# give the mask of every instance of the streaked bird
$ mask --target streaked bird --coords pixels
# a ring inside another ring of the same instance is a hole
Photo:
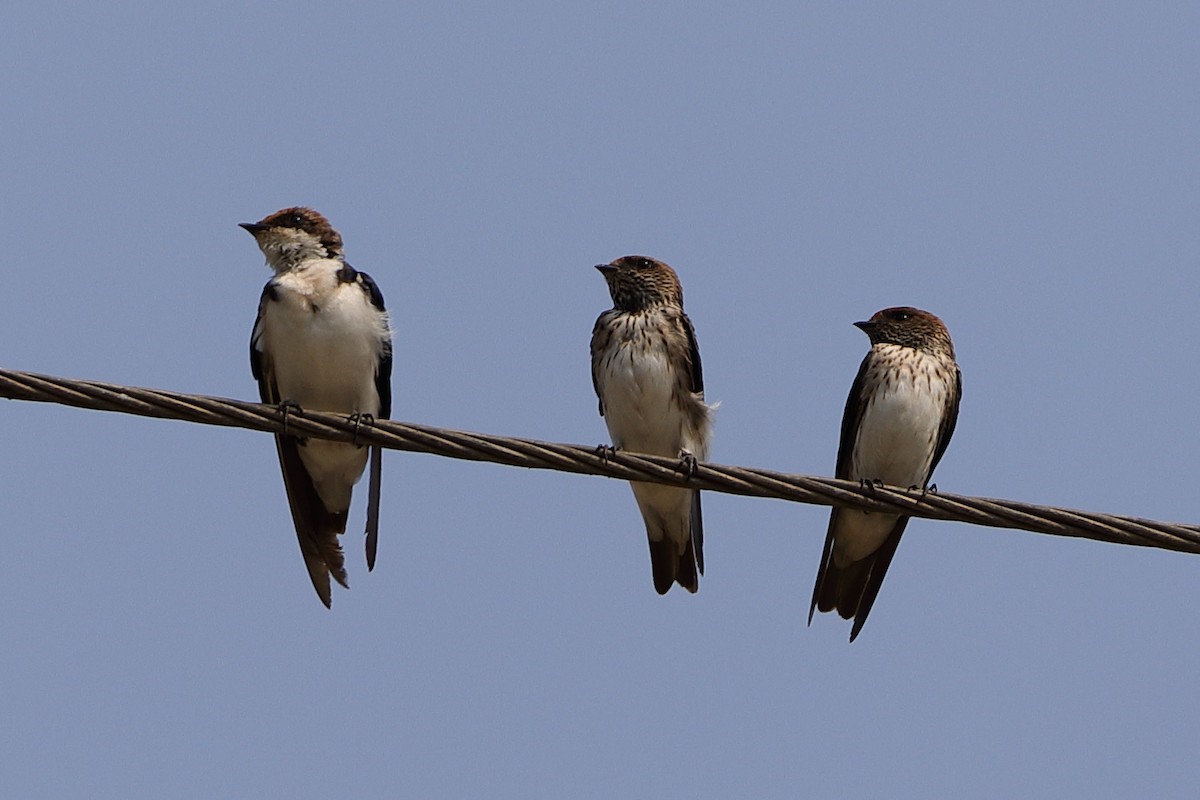
[[[961,377],[948,331],[938,317],[913,307],[900,307],[881,310],[868,321],[854,323],[870,338],[871,348],[860,367],[845,406],[835,474],[836,478],[926,490],[933,472],[944,453],[955,428],[961,395]],[[815,611],[837,611],[844,619],[854,619],[849,640],[854,641],[866,620],[910,517],[906,516],[836,507],[832,510],[809,615],[810,625]]]
[[[675,272],[665,263],[642,256],[627,256],[596,267],[606,280],[615,307],[601,314],[595,323],[590,346],[593,383],[614,448],[638,453],[681,458],[686,466],[707,458],[711,431],[711,407],[704,403],[702,368],[694,330],[683,308],[682,288]],[[703,575],[703,533],[700,491],[645,482],[630,482],[644,521],[649,542],[654,587],[662,595],[676,582],[692,593],[698,590],[698,574]]]
[[[360,420],[388,419],[391,408],[392,343],[388,317],[381,293],[371,277],[346,263],[341,236],[320,213],[306,207],[285,208],[255,223],[240,224],[253,236],[275,273],[262,292],[250,345],[251,370],[258,383],[262,402],[279,405],[285,414],[307,410],[348,414]],[[337,537],[345,531],[353,487],[367,466],[369,448],[355,444],[322,440],[285,433],[275,436],[285,487],[300,547],[314,588],[326,607],[331,606],[331,578],[348,587],[343,554]],[[372,446],[366,533],[367,568],[373,569],[377,549],[382,449]]]

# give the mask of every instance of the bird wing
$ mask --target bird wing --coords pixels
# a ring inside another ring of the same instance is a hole
[[[955,429],[958,415],[962,392],[961,379],[961,372],[957,365],[954,365],[953,391],[947,398],[947,403],[938,432],[935,448],[926,482],[931,478],[934,470],[944,454]]]
[[[688,347],[687,361],[685,374],[688,375],[691,391],[702,396],[704,392],[702,365],[694,328],[688,316],[681,312],[680,320],[686,339]]]
[[[379,521],[379,509],[381,490],[382,447],[372,446],[370,456],[370,469],[365,547],[368,570],[373,570],[377,552]],[[392,342],[390,333],[385,342],[376,368],[375,385],[379,401],[378,419],[389,419],[391,410],[391,378],[393,362]],[[366,292],[373,307],[382,313],[387,313],[382,294],[377,285],[367,273],[358,271],[355,279]]]
[[[606,311],[599,316],[594,325],[590,344],[591,366],[591,374],[593,387],[598,399],[598,407],[599,415],[603,417],[605,413],[603,398],[600,383],[600,376],[603,353],[607,350],[612,334],[610,325],[606,324],[611,311]]]
[[[832,558],[841,509],[835,506],[831,511],[826,538],[810,606],[809,623],[817,609],[827,611],[837,609],[841,616],[854,619],[850,640],[856,638],[869,614],[908,521],[908,516],[900,516],[880,548],[865,558],[839,568]],[[864,386],[872,357],[869,351],[864,358],[850,390],[844,409],[835,474],[838,479],[852,479],[851,466],[860,423],[866,408]]]

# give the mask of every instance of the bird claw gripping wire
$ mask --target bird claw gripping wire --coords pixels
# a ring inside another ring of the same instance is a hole
[[[303,411],[299,404],[290,400],[284,400],[278,404],[277,409],[282,417],[283,431],[283,435],[291,435],[288,429],[289,423],[289,419],[292,414],[302,415]],[[294,437],[302,444],[307,443],[307,437],[298,436]]]
[[[885,484],[880,478],[873,479],[859,478],[859,485],[866,494],[874,496],[877,488],[881,488],[885,486]]]
[[[368,412],[356,412],[347,418],[354,423],[354,430],[352,442],[355,446],[360,446],[358,439],[359,432],[362,426],[370,426],[374,425],[375,419],[374,415]]]
[[[688,480],[695,476],[698,462],[695,456],[687,450],[681,450],[679,454],[680,468],[685,474]]]

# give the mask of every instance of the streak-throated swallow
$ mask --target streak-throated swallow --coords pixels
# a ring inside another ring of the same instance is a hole
[[[341,236],[321,214],[307,207],[285,208],[255,223],[240,224],[253,236],[275,274],[263,289],[250,344],[251,369],[263,402],[280,406],[285,415],[292,409],[342,413],[362,419],[389,419],[391,407],[392,344],[388,317],[380,291],[372,279],[346,262]],[[348,582],[338,536],[345,531],[353,487],[362,475],[370,455],[371,471],[366,529],[367,568],[373,569],[377,547],[382,449],[281,433],[275,436],[285,487],[299,543],[314,589],[327,608],[331,605],[330,575],[345,587]]]
[[[627,256],[596,267],[606,280],[615,307],[601,314],[595,323],[590,346],[593,383],[614,448],[621,450],[682,459],[687,464],[706,459],[711,435],[711,407],[704,403],[702,369],[694,329],[683,309],[682,289],[676,273],[666,264],[643,256]],[[692,593],[698,590],[698,575],[704,572],[700,491],[645,482],[630,482],[644,521],[649,542],[654,587],[662,595],[676,582]]]
[[[871,348],[861,365],[845,406],[835,474],[836,478],[924,490],[944,453],[955,428],[961,395],[961,378],[949,332],[937,316],[912,307],[897,307],[879,311],[869,321],[854,323],[869,336]],[[810,608],[809,624],[815,611],[836,611],[845,619],[854,619],[849,640],[855,640],[868,616],[910,517],[834,506],[831,513],[826,540]]]

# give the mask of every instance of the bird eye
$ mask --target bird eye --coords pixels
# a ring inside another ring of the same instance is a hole
[[[652,262],[648,259],[644,258],[639,260],[638,266],[642,269],[650,269],[652,266]]]
[[[297,227],[301,227],[303,223],[303,217],[298,213],[293,213],[290,217],[290,225]]]
[[[893,318],[898,321],[906,321],[911,318],[911,314],[903,311],[899,311],[894,313]]]

